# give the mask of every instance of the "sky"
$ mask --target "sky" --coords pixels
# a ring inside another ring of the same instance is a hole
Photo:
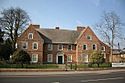
[[[101,17],[102,16],[104,12],[108,12],[113,11],[120,17],[122,22],[125,23],[125,0],[0,0],[0,11],[1,11],[6,8],[13,7],[19,7],[26,11],[30,17],[31,21],[31,23],[35,24],[39,24],[41,27],[48,28],[53,28],[57,26],[61,28],[62,29],[76,29],[77,26],[90,26],[95,32],[95,28],[93,26],[100,21]],[[121,42],[125,48],[125,44],[122,42],[125,42],[125,40]],[[123,28],[123,34],[125,30],[125,28]]]

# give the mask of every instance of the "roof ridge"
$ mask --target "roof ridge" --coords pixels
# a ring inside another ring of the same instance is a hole
[[[76,31],[77,33],[77,30],[73,30],[65,29],[59,29],[60,32],[61,31]],[[45,30],[55,30],[57,29],[50,28],[39,28],[40,30],[44,29]],[[58,30],[57,30],[57,31],[58,31]]]

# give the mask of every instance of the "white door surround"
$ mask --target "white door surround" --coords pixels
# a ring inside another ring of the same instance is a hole
[[[56,62],[58,65],[58,57],[61,56],[62,56],[62,64],[64,64],[64,53],[57,53],[56,58]]]

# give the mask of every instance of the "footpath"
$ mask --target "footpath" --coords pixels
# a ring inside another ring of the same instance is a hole
[[[68,71],[60,70],[61,71],[57,70],[49,71],[46,72],[45,70],[41,72],[40,70],[39,72],[37,68],[37,71],[33,71],[34,70],[35,69],[31,69],[29,70],[33,70],[31,71],[28,71],[29,69],[28,70],[26,71],[25,72],[24,69],[16,69],[14,70],[19,70],[15,72],[16,71],[10,71],[12,72],[6,71],[7,72],[3,71],[5,72],[0,71],[0,76],[35,76],[48,75],[63,75],[76,74],[82,74],[86,73],[90,74],[94,73],[92,74],[96,73],[99,74],[103,74],[117,72],[125,72],[125,69],[115,69],[101,70],[91,71],[93,70],[89,71],[91,70],[81,71],[70,71],[72,70]],[[7,69],[3,69],[1,70],[5,70]],[[20,70],[23,70],[23,71],[18,71]]]

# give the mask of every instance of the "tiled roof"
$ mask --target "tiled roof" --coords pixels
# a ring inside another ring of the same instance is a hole
[[[115,55],[120,54],[125,54],[125,51],[120,49],[113,49],[113,53],[114,55],[117,54]]]
[[[70,30],[56,29],[48,29],[38,28],[40,29],[36,29],[40,34],[42,38],[43,38],[45,43],[67,43],[74,44],[74,43],[80,34],[80,32],[74,30]]]

